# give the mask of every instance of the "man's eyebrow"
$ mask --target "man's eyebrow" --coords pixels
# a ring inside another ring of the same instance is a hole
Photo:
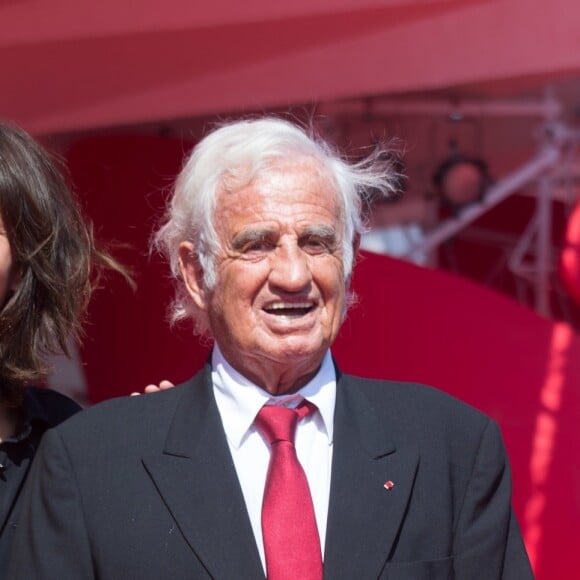
[[[301,237],[306,236],[310,236],[317,237],[328,240],[336,240],[337,236],[336,228],[331,225],[327,224],[314,224],[305,227],[301,232]]]
[[[271,228],[251,228],[244,230],[235,235],[232,241],[232,247],[235,249],[239,249],[250,243],[267,239],[274,235],[275,231]]]

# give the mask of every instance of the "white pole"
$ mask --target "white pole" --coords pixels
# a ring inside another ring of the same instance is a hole
[[[446,220],[426,235],[422,242],[411,248],[404,257],[411,259],[417,254],[430,252],[444,242],[452,237],[483,214],[540,175],[547,169],[555,165],[559,158],[560,152],[558,148],[552,145],[546,145],[537,156],[498,182],[489,189],[481,202],[468,206],[456,217]]]

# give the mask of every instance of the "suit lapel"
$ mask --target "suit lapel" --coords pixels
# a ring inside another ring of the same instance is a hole
[[[338,374],[335,417],[333,460],[330,499],[325,551],[325,578],[377,578],[390,554],[402,523],[410,496],[418,463],[418,453],[416,448],[393,444],[391,426],[380,420],[354,378]],[[389,491],[383,486],[388,480],[395,484]]]
[[[142,458],[145,467],[189,545],[206,568],[210,576],[217,578],[259,578],[264,576],[244,501],[211,387],[211,370],[208,364],[185,388],[168,433],[164,450],[161,454],[153,453]]]

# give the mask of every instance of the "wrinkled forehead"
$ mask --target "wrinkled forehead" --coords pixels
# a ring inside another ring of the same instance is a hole
[[[321,220],[335,228],[338,232],[342,232],[344,210],[334,180],[330,174],[321,164],[310,158],[289,159],[278,159],[253,172],[251,179],[246,172],[245,179],[241,179],[242,175],[238,174],[235,183],[231,180],[218,192],[215,216],[217,220],[215,226],[220,229],[219,219],[233,216],[244,216],[248,221],[252,215],[257,218],[307,223]]]
[[[276,156],[272,157],[266,157],[252,164],[248,163],[229,168],[223,172],[218,184],[217,195],[218,205],[227,199],[227,193],[235,192],[252,185],[261,185],[265,183],[282,191],[288,188],[289,179],[299,174],[304,178],[318,183],[321,195],[331,196],[343,214],[344,210],[343,201],[334,175],[324,160],[305,155],[291,154],[287,157]]]

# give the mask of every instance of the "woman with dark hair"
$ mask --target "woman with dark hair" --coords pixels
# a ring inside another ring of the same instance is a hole
[[[17,515],[19,495],[33,456],[44,432],[80,410],[78,405],[64,396],[50,390],[33,386],[44,382],[48,370],[43,355],[62,351],[67,353],[67,340],[80,338],[83,314],[102,267],[115,269],[127,277],[124,270],[108,255],[95,247],[91,226],[87,223],[56,165],[47,153],[23,131],[0,124],[0,570],[4,569]]]

